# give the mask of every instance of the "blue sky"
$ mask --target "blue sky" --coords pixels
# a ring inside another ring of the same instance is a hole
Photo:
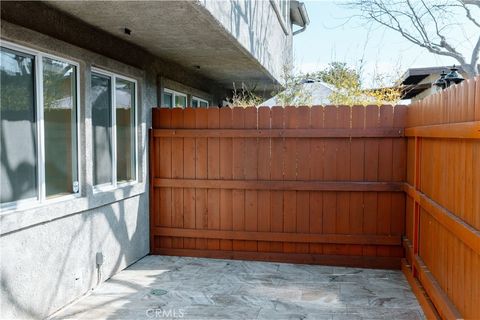
[[[409,42],[395,32],[381,28],[374,28],[369,31],[367,26],[358,18],[354,18],[347,22],[348,18],[358,13],[340,5],[341,1],[318,0],[305,2],[311,22],[306,31],[294,37],[294,50],[295,64],[298,71],[309,72],[320,69],[332,61],[341,61],[353,66],[359,66],[363,55],[365,75],[367,78],[376,71],[383,73],[401,73],[411,67],[423,67],[458,64],[454,59],[431,54],[425,49],[420,48]],[[467,25],[462,31],[452,29],[450,36],[458,40],[462,50],[469,56],[469,48],[473,47],[471,39],[480,31]],[[461,20],[466,18],[460,15],[452,18]]]

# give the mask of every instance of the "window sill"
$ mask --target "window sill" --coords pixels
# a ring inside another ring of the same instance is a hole
[[[71,200],[82,197],[80,194],[67,194],[69,195],[64,195],[49,199],[41,202],[36,198],[28,200],[23,200],[13,203],[9,203],[0,208],[0,215],[16,212],[39,208],[61,202]]]
[[[41,203],[31,203],[29,207],[7,209],[0,211],[0,235],[11,233],[19,230],[55,220],[74,214],[83,212],[133,197],[138,196],[145,193],[147,186],[145,183],[136,182],[134,183],[122,184],[108,191],[92,192],[87,196],[69,195],[68,198],[62,197]]]

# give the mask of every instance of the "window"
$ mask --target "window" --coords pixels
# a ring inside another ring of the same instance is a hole
[[[192,107],[196,108],[201,107],[208,107],[209,104],[208,101],[204,100],[200,98],[194,97],[192,97]]]
[[[94,68],[91,79],[92,105],[92,117],[93,159],[94,164],[93,173],[94,184],[97,188],[117,186],[122,183],[135,181],[137,176],[136,163],[137,159],[136,154],[136,81],[114,74],[100,70]]]
[[[165,88],[163,94],[163,103],[162,107],[166,107],[171,108],[175,107],[184,108],[187,106],[187,95],[182,93],[178,92],[168,89]]]
[[[164,91],[163,98],[163,106],[165,107],[172,108],[173,106],[173,93],[165,92]]]
[[[0,136],[1,156],[0,179],[0,202],[3,207],[16,206],[24,202],[40,202],[65,195],[71,195],[79,192],[78,173],[78,123],[77,119],[78,97],[78,65],[74,63],[15,45],[3,42],[0,53],[1,57],[0,71],[1,75]]]

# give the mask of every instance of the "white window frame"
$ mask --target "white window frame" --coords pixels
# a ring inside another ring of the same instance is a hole
[[[108,191],[127,186],[137,184],[139,181],[138,173],[139,169],[138,158],[138,126],[137,122],[138,102],[138,83],[135,79],[102,69],[95,67],[91,67],[91,74],[93,73],[105,76],[110,77],[111,81],[111,101],[112,105],[111,114],[111,119],[112,127],[111,125],[112,153],[112,181],[103,184],[93,185],[93,189],[94,193]],[[116,122],[116,78],[134,83],[134,93],[135,97],[134,102],[134,117],[133,121],[134,125],[134,151],[134,165],[135,179],[118,183],[117,178],[117,145]],[[92,174],[95,167],[92,164]],[[92,139],[92,148],[95,147]],[[91,86],[91,75],[89,81]]]
[[[187,94],[182,93],[177,91],[166,88],[164,88],[163,91],[164,93],[168,93],[172,95],[172,107],[170,108],[177,108],[175,101],[177,96],[185,97],[186,105],[185,107],[188,107],[188,99]],[[182,109],[184,108],[183,106]]]
[[[197,108],[201,107],[200,106],[200,102],[206,103],[208,108],[209,104],[210,103],[206,100],[195,96],[192,96],[192,106],[193,104],[193,100],[197,100],[198,102],[198,106]]]
[[[0,212],[23,210],[54,203],[73,199],[81,197],[82,193],[82,187],[80,171],[81,165],[80,130],[80,66],[77,62],[7,41],[1,39],[1,47],[29,55],[34,56],[34,69],[35,111],[36,115],[35,122],[37,136],[36,139],[36,152],[37,196],[33,198],[25,199],[0,204]],[[73,65],[76,69],[75,101],[76,105],[75,111],[77,156],[76,163],[78,192],[66,195],[62,195],[47,199],[46,195],[45,174],[45,151],[44,128],[44,108],[43,85],[43,58],[55,60]]]

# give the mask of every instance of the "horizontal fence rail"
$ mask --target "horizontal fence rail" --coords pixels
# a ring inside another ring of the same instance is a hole
[[[480,319],[480,236],[480,78],[476,77],[408,106],[405,134],[408,140],[406,195],[406,233],[404,241],[406,256],[402,268],[429,318],[458,319]]]
[[[400,268],[400,259],[404,256],[401,237],[404,233],[405,205],[404,185],[406,170],[406,141],[404,135],[406,116],[406,106],[354,106],[305,107],[183,109],[153,109],[153,128],[150,133],[151,253],[231,258],[236,258],[376,267]]]

